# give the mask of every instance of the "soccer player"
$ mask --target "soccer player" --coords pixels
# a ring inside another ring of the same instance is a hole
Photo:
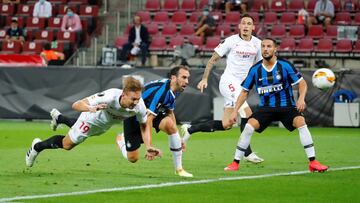
[[[34,139],[31,146],[26,155],[25,161],[27,166],[31,167],[39,153],[46,149],[53,149],[62,148],[66,150],[70,150],[82,142],[89,137],[99,135],[105,132],[114,124],[127,118],[135,116],[141,124],[139,130],[146,147],[146,153],[145,155],[148,160],[153,160],[157,156],[161,156],[161,151],[153,147],[152,148],[150,130],[147,126],[147,117],[145,104],[141,97],[142,86],[140,82],[132,77],[128,77],[125,81],[124,90],[113,88],[105,91],[77,101],[72,105],[73,109],[77,111],[82,112],[75,123],[72,123],[71,128],[66,136],[60,135],[55,135],[43,141],[38,138]]]
[[[242,90],[236,102],[235,110],[231,115],[229,122],[235,124],[237,117],[236,112],[244,103],[250,90],[255,84],[256,90],[260,97],[259,106],[249,119],[240,137],[237,145],[233,162],[223,169],[226,171],[234,171],[239,169],[239,163],[250,143],[251,137],[254,131],[261,132],[266,129],[269,124],[273,121],[281,121],[284,126],[290,131],[298,128],[301,143],[309,160],[309,170],[322,172],[327,170],[328,167],[319,163],[315,158],[315,151],[312,138],[307,126],[302,112],[306,109],[305,98],[307,90],[307,86],[306,82],[301,75],[290,62],[276,58],[276,41],[268,37],[262,41],[261,47],[263,59],[251,67],[248,75],[242,84]],[[299,86],[299,98],[295,101],[292,90],[292,86],[298,84]]]
[[[182,145],[180,136],[176,124],[176,119],[174,113],[175,101],[177,96],[184,91],[188,84],[190,75],[189,70],[186,66],[179,65],[173,68],[170,71],[168,79],[157,80],[146,84],[143,92],[142,97],[148,110],[148,118],[146,123],[147,127],[153,127],[157,132],[162,131],[168,135],[169,142],[169,146],[173,156],[173,161],[175,168],[175,173],[180,176],[185,177],[193,177],[193,175],[185,171],[182,166]],[[123,156],[131,162],[136,162],[139,156],[138,149],[143,141],[139,131],[139,123],[135,117],[124,120],[124,136],[121,134],[117,136],[117,143],[122,152]]]
[[[239,26],[239,34],[233,35],[227,38],[214,49],[215,51],[208,62],[201,81],[197,85],[198,89],[202,92],[207,88],[209,75],[216,61],[225,55],[227,55],[226,66],[225,70],[221,77],[219,84],[219,89],[225,100],[224,107],[224,112],[222,121],[218,120],[213,120],[193,125],[185,124],[181,126],[181,132],[185,142],[190,138],[191,134],[201,131],[202,132],[211,132],[219,130],[227,130],[232,128],[233,123],[229,123],[229,116],[233,113],[236,100],[241,91],[241,83],[245,78],[251,66],[262,59],[261,54],[261,40],[252,35],[252,31],[255,29],[254,24],[254,19],[249,15],[246,14],[242,16]],[[240,116],[242,117],[240,127],[241,131],[243,130],[248,118],[252,113],[252,111],[246,101],[240,108]],[[254,163],[259,163],[265,161],[254,153],[253,153],[249,145],[245,154],[245,159]]]

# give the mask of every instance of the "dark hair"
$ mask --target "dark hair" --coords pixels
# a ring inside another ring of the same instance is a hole
[[[183,69],[189,71],[189,68],[188,67],[183,65],[178,65],[180,66],[176,66],[172,68],[168,74],[168,78],[171,79],[171,76],[177,76],[179,72],[180,69]]]
[[[45,43],[43,47],[45,51],[46,50],[51,50],[51,47],[50,43]]]
[[[142,91],[143,87],[140,81],[131,76],[127,77],[126,78],[124,81],[124,86],[123,90],[124,92],[128,92],[132,91],[130,92]]]
[[[264,37],[266,38],[262,39],[262,41],[265,40],[269,40],[273,42],[275,46],[276,47],[277,47],[277,43],[276,40],[270,37]]]
[[[255,23],[255,19],[250,15],[246,13],[242,15],[241,18],[241,19],[245,17],[251,18],[253,22],[253,25]]]

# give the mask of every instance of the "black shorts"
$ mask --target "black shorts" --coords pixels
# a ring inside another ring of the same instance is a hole
[[[252,118],[256,119],[259,123],[260,124],[260,128],[256,131],[260,133],[261,132],[267,128],[273,121],[281,121],[284,126],[290,131],[292,131],[296,129],[293,125],[293,121],[295,117],[299,116],[303,116],[303,114],[299,112],[296,108],[297,107],[264,107],[262,108],[257,108],[250,118]]]
[[[129,151],[134,151],[138,149],[143,142],[140,127],[140,125],[136,118],[136,115],[125,120],[124,121],[124,134],[126,146],[126,150]],[[167,116],[165,113],[159,113],[155,118],[153,121],[153,128],[158,132],[160,131],[159,127],[161,120]]]

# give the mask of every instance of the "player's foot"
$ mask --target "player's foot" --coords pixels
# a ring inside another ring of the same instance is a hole
[[[228,166],[223,169],[226,171],[235,171],[239,170],[239,163],[238,163],[234,161],[233,162],[228,165]]]
[[[265,160],[259,157],[253,152],[252,153],[245,157],[244,158],[245,160],[256,164],[259,163],[263,162]]]
[[[193,174],[187,172],[183,169],[177,169],[175,172],[175,174],[180,176],[183,177],[193,177]]]
[[[180,130],[181,136],[184,142],[188,142],[187,141],[190,137],[191,135],[188,131],[188,129],[192,126],[188,124],[182,124]]]
[[[52,119],[50,125],[51,129],[54,131],[56,131],[57,128],[59,124],[58,124],[57,120],[59,115],[61,115],[61,114],[58,110],[54,108],[54,110],[53,108],[50,112],[50,115]]]
[[[25,157],[26,165],[26,166],[31,167],[32,167],[33,164],[35,160],[39,153],[34,149],[34,145],[42,141],[38,138],[35,138],[32,142],[32,144],[30,148],[26,154],[26,159]]]
[[[316,160],[312,160],[314,161],[310,161],[309,166],[309,170],[312,172],[318,171],[319,172],[325,172],[328,168],[328,166],[323,165],[319,162]]]

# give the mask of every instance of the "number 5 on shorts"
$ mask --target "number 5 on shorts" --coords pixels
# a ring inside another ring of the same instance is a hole
[[[80,127],[80,131],[81,129],[82,133],[86,134],[90,129],[89,125],[88,127],[83,121]]]
[[[229,84],[228,86],[231,92],[234,92],[235,90],[235,86],[234,88],[233,84]]]

